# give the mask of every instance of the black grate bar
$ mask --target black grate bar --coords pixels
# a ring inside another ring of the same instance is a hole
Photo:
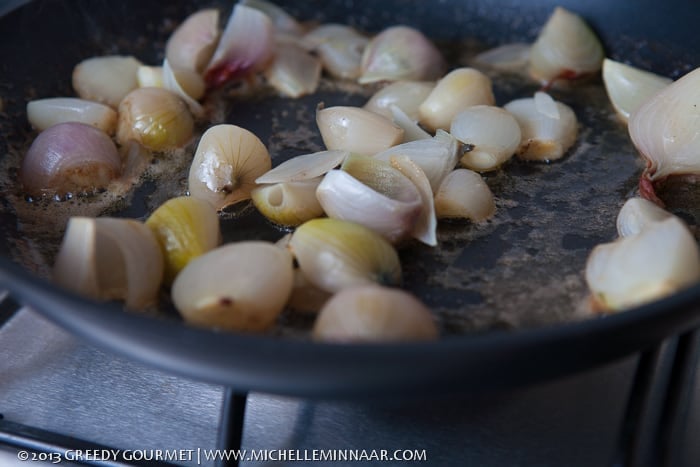
[[[650,407],[662,352],[662,343],[653,348],[641,353],[635,374],[623,421],[616,458],[613,464],[617,467],[643,467],[645,444],[645,430],[648,425],[650,416]]]
[[[667,394],[660,424],[660,430],[656,453],[657,465],[670,466],[677,465],[678,460],[677,456],[682,452],[681,446],[687,423],[687,410],[691,401],[700,348],[700,328],[683,334],[679,337]]]
[[[21,305],[14,300],[8,295],[3,296],[4,292],[0,291],[0,328],[21,308]]]
[[[245,412],[247,401],[247,393],[240,393],[235,391],[231,388],[226,388],[224,392],[219,429],[217,447],[223,451],[237,451],[241,448],[244,426]],[[227,457],[221,457],[217,463],[217,467],[238,467],[239,461],[238,456],[229,456]]]
[[[63,456],[69,451],[73,452],[80,451],[100,451],[104,450],[117,451],[113,448],[99,444],[16,423],[5,420],[0,416],[0,444],[6,445],[39,453],[54,453]],[[70,461],[77,464],[105,467],[177,467],[176,465],[161,461],[151,460],[145,460],[137,461],[124,459],[124,450],[120,450],[115,459],[105,460],[81,460],[71,459]]]

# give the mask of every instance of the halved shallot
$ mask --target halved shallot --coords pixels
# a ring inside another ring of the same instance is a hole
[[[114,142],[104,131],[90,125],[74,122],[66,122],[52,126],[40,133],[33,142],[23,160],[19,174],[19,179],[25,191],[32,195],[52,194],[65,195],[65,193],[91,191],[106,187],[111,181],[120,175],[122,162]]]
[[[392,157],[399,156],[406,156],[422,169],[429,181],[432,191],[436,192],[440,184],[447,174],[454,170],[458,160],[458,141],[450,134],[439,129],[433,138],[414,141],[394,146],[373,156],[377,159],[389,162]]]
[[[419,107],[425,100],[434,88],[435,82],[417,81],[397,81],[387,85],[375,93],[367,102],[364,107],[366,109],[384,116],[390,119],[394,117],[391,107],[395,106],[399,108],[410,118],[416,121],[420,118]]]
[[[361,108],[345,106],[338,106],[326,108],[320,107],[316,113],[316,121],[325,145],[330,150],[343,150],[364,155],[373,155],[401,142],[405,131],[386,118],[382,116]]]
[[[516,154],[519,158],[527,160],[540,160],[549,161],[561,158],[575,142],[578,134],[578,122],[572,109],[563,103],[554,101],[549,95],[543,92],[537,92],[533,98],[527,98],[517,99],[505,105],[504,109],[514,116],[520,126],[522,139]]]
[[[179,272],[193,259],[218,246],[222,239],[217,212],[208,202],[193,197],[181,196],[170,199],[157,208],[148,218],[145,223],[154,234],[161,248],[164,260],[164,281],[167,285],[171,284]]]
[[[134,140],[153,151],[161,151],[183,147],[191,140],[194,130],[194,120],[185,102],[177,94],[162,88],[138,88],[128,94],[121,102],[119,106],[119,118],[117,130],[117,141],[124,146],[129,140]]]
[[[258,186],[250,192],[253,203],[260,213],[275,224],[286,226],[297,226],[308,220],[323,216],[324,211],[316,196],[316,191],[321,181],[321,176],[310,180],[284,182]]]
[[[173,67],[178,68],[192,70],[198,73],[202,73],[210,60],[218,43],[220,34],[219,27],[219,10],[214,8],[208,8],[196,12],[188,16],[171,35],[166,43],[165,58]]]
[[[363,84],[381,81],[416,80],[434,80],[442,76],[446,68],[446,63],[442,55],[432,42],[416,29],[406,26],[393,26],[382,31],[372,39],[365,49],[362,59],[362,73],[358,81]]]
[[[604,57],[603,47],[595,34],[581,17],[561,7],[556,7],[530,50],[530,73],[534,78],[547,84],[551,84],[555,79],[573,79],[588,74],[598,72],[601,68]]]
[[[435,211],[438,219],[445,219],[454,218],[469,219],[475,222],[480,222],[490,218],[494,215],[496,208],[493,194],[488,186],[479,174],[467,169],[457,169],[447,175],[441,184],[435,196]]]
[[[452,71],[440,79],[432,91],[419,107],[420,123],[433,131],[438,129],[449,130],[452,120],[458,113],[467,108],[476,105],[495,105],[495,98],[493,94],[491,79],[483,73],[473,68],[459,68]]]
[[[74,68],[72,76],[72,85],[79,97],[85,99],[100,102],[116,109],[124,97],[138,86],[137,77],[137,70],[142,65],[140,61],[130,56],[101,56],[85,59]]]
[[[529,62],[530,56],[531,44],[523,43],[510,43],[486,50],[474,57],[473,62],[475,66],[486,66],[497,70],[514,71],[525,67]]]
[[[274,59],[264,72],[269,83],[284,96],[295,98],[315,92],[319,84],[321,72],[321,64],[319,60],[297,45],[289,44],[277,44]]]
[[[236,331],[258,332],[267,330],[274,322],[283,309],[292,290],[293,280],[292,257],[289,252],[271,243],[259,241],[246,241],[227,244],[206,253],[191,261],[176,278],[172,288],[172,296],[175,306],[186,322],[196,325]]]
[[[92,125],[109,134],[114,134],[117,123],[117,113],[109,106],[92,101],[76,98],[63,98],[57,97],[29,101],[26,109],[28,122],[37,130],[42,131],[58,123],[71,122],[77,122]]]
[[[298,268],[294,270],[294,285],[288,301],[287,306],[292,310],[299,313],[310,314],[315,314],[319,312],[323,306],[333,294],[323,290],[316,286],[308,280],[301,270]]]
[[[211,60],[205,71],[205,79],[209,87],[218,87],[230,80],[247,76],[263,69],[272,57],[274,49],[274,29],[270,18],[264,13],[257,9],[238,3],[234,8]]]
[[[277,34],[285,34],[291,36],[299,36],[303,34],[304,30],[303,26],[292,16],[283,9],[274,3],[263,0],[241,0],[239,3],[248,7],[256,9],[260,11],[268,16]]]
[[[401,241],[411,234],[422,210],[422,197],[413,182],[388,163],[370,157],[353,154],[347,158],[340,170],[333,170],[327,173],[317,190],[317,197],[326,214],[330,217],[358,223],[375,231],[393,243]]]
[[[653,223],[635,235],[618,239],[614,242],[597,246],[591,253],[587,262],[585,276],[596,307],[605,311],[616,311],[643,304],[672,294],[700,281],[700,252],[696,241],[686,225],[678,218],[674,216],[665,220]]]
[[[238,126],[226,124],[212,126],[202,135],[189,171],[188,188],[191,195],[208,201],[218,210],[243,200],[250,199],[251,190],[256,187],[255,180],[271,168],[271,159],[265,145],[251,132]]]
[[[150,66],[142,65],[137,70],[137,79],[138,87],[164,87],[164,72],[162,66]]]
[[[370,40],[349,26],[337,24],[323,24],[312,30],[303,37],[303,44],[309,49],[316,52],[319,56],[324,67],[331,76],[342,79],[357,79],[361,73],[361,62],[363,53]]]
[[[342,290],[332,297],[322,308],[313,328],[313,337],[318,340],[332,342],[387,342],[432,340],[438,338],[438,331],[429,309],[414,296],[403,290],[372,285],[363,285]]]
[[[344,288],[356,285],[376,283],[384,285],[400,285],[402,278],[401,266],[397,252],[389,242],[371,229],[355,223],[333,218],[322,218],[308,221],[297,228],[292,235],[288,246],[305,277],[313,284],[323,290],[334,293]]]
[[[127,307],[133,309],[139,309],[156,304],[163,274],[163,259],[159,245],[150,229],[141,222],[129,219],[72,217],[69,221],[53,270],[53,280],[59,285],[73,291],[98,300],[124,300]]]
[[[407,156],[403,155],[397,155],[390,158],[391,166],[397,169],[415,185],[420,195],[422,206],[417,220],[411,232],[411,236],[430,246],[437,246],[437,241],[436,234],[437,222],[434,205],[433,194],[429,181],[422,169]]]
[[[417,121],[413,120],[401,109],[397,105],[392,105],[390,108],[392,115],[392,119],[393,123],[404,131],[403,142],[415,141],[425,139],[430,139],[432,136],[418,125]]]
[[[651,201],[641,198],[636,197],[627,200],[619,212],[616,221],[617,230],[620,237],[626,237],[638,234],[653,224],[673,216],[671,213],[663,209]]]
[[[480,171],[494,170],[510,159],[520,145],[521,139],[521,130],[516,118],[506,110],[493,106],[478,105],[466,109],[459,113],[452,121],[449,132],[468,147],[460,161],[462,166],[469,169]]]
[[[646,167],[640,179],[640,192],[642,196],[663,206],[663,202],[656,196],[655,185],[669,176],[700,173],[700,76],[700,68],[697,68],[666,87],[647,101],[635,112],[631,115],[628,125],[629,133],[636,148],[646,160]]]
[[[194,116],[201,117],[204,113],[203,109],[197,100],[204,96],[206,88],[204,80],[198,72],[184,68],[174,68],[166,58],[162,65],[163,75],[163,87],[173,92],[183,99]]]
[[[642,104],[671,83],[671,79],[606,58],[603,62],[602,75],[607,93],[613,106],[624,122],[628,122],[630,115],[636,111]]]

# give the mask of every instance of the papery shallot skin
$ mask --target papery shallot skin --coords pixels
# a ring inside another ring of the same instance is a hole
[[[630,116],[628,127],[630,136],[634,145],[646,161],[646,168],[640,179],[640,195],[663,206],[663,202],[655,194],[655,184],[670,176],[700,174],[700,68],[697,68],[666,87],[647,101]]]
[[[90,125],[74,122],[56,124],[38,135],[23,159],[19,174],[19,178],[26,193],[35,196],[46,194],[66,195],[66,193],[92,191],[104,188],[121,173],[121,160],[115,144],[106,133]]]

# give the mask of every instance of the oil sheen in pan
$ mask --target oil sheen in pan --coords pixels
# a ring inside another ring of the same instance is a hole
[[[498,171],[484,175],[497,199],[498,210],[493,220],[483,224],[442,222],[438,229],[439,247],[432,248],[416,243],[400,250],[406,289],[413,291],[435,312],[445,334],[480,332],[495,328],[532,327],[590,317],[583,274],[587,254],[595,245],[615,238],[615,219],[618,209],[634,189],[641,166],[623,124],[616,118],[599,79],[551,91],[554,98],[571,106],[579,119],[580,133],[576,144],[563,159],[549,164],[511,161]],[[16,188],[16,169],[34,134],[27,132],[8,142],[8,154],[0,159],[0,190],[8,195],[1,209],[15,212],[19,220],[19,235],[9,239],[15,260],[46,278],[57,250],[65,223],[70,215],[111,215],[143,218],[168,198],[185,193],[187,172],[195,144],[175,153],[158,156],[134,190],[119,189],[87,198],[77,196],[62,202],[45,201],[29,203]],[[347,83],[324,81],[318,94],[294,100],[281,98],[267,92],[250,94],[245,88],[230,88],[210,98],[214,123],[225,121],[251,129],[266,144],[276,164],[292,156],[319,150],[323,147],[315,123],[315,108],[321,100],[327,105],[363,105],[375,89]],[[263,219],[253,208],[242,206],[223,216],[222,228],[226,242],[254,238],[276,241],[283,233]],[[492,75],[498,106],[514,98],[532,96],[538,85],[516,74]],[[305,336],[311,319],[285,312],[274,333],[287,336]],[[471,41],[464,44],[452,44],[447,52],[454,66],[468,65],[468,58],[481,47]],[[5,121],[27,118],[21,113],[4,116]],[[172,309],[166,304],[163,311],[172,314]]]

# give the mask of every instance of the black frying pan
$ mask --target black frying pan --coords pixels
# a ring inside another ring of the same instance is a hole
[[[125,312],[119,304],[99,304],[60,290],[44,279],[60,238],[60,228],[42,227],[48,217],[31,210],[58,209],[50,203],[27,206],[16,186],[16,161],[35,134],[27,125],[23,107],[30,98],[72,95],[70,76],[73,66],[86,57],[111,53],[133,54],[146,63],[157,64],[162,58],[163,44],[174,24],[209,1],[150,2],[146,1],[102,2],[45,0],[33,2],[0,18],[0,97],[5,111],[0,116],[0,189],[3,195],[0,207],[0,286],[59,324],[96,345],[179,374],[240,389],[304,396],[341,397],[487,390],[538,381],[580,371],[631,354],[700,323],[700,285],[659,302],[612,316],[596,317],[582,313],[586,292],[582,277],[586,257],[592,246],[615,238],[614,217],[625,199],[633,194],[642,165],[606,99],[599,80],[581,83],[572,88],[552,92],[576,111],[583,129],[577,144],[563,161],[550,164],[511,163],[487,180],[500,201],[498,215],[489,225],[441,224],[438,249],[410,245],[401,251],[406,287],[418,294],[435,312],[444,336],[439,342],[395,345],[324,345],[311,342],[306,335],[309,321],[287,312],[271,336],[238,335],[188,327],[169,311],[153,316]],[[532,41],[557,3],[582,15],[600,35],[609,56],[675,78],[698,65],[700,46],[693,19],[700,16],[700,5],[680,1],[527,1],[503,0],[346,2],[338,1],[287,2],[286,9],[300,19],[348,23],[370,32],[398,22],[418,27],[438,43],[454,65],[465,65],[476,50],[515,41]],[[313,110],[321,99],[328,105],[362,105],[368,94],[327,89],[316,95],[293,101],[267,95],[233,102],[225,120],[251,129],[272,148],[274,162],[321,147],[316,134],[303,138],[282,138],[281,131],[312,130]],[[156,182],[143,182],[112,216],[144,217],[166,197],[178,194],[176,187],[165,190]],[[275,240],[281,235],[251,209],[222,224],[228,241],[251,237]],[[497,103],[534,93],[537,84],[511,76],[495,77]],[[695,225],[697,214],[678,189],[670,208]],[[227,16],[231,4],[221,6]]]

